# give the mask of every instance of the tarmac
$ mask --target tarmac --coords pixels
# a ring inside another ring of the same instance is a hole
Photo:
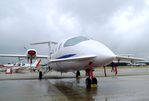
[[[19,73],[5,74],[5,72],[0,72],[0,80],[31,80],[38,79],[39,76],[37,75],[39,75],[38,72],[30,72],[27,70],[28,71],[24,71]],[[128,76],[143,75],[148,75],[149,73],[149,68],[119,68],[118,71],[118,76]],[[75,73],[71,72],[63,73],[62,74],[59,72],[53,71],[48,72],[47,74],[45,74],[43,78],[48,79],[52,79],[67,78],[75,78]],[[101,68],[99,68],[94,71],[94,75],[97,77],[102,77],[106,76],[104,74],[104,70]],[[107,77],[111,77],[112,75],[112,77],[116,74],[113,72],[111,72],[111,69],[107,69],[106,71]],[[87,77],[85,75],[85,71],[80,71],[81,75],[81,77],[85,77],[83,78]]]
[[[8,74],[2,73],[0,73],[0,101],[149,101],[149,72],[148,68],[135,68],[133,69],[120,69],[119,72],[118,76],[114,76],[114,74],[109,70],[107,70],[107,73],[108,77],[104,77],[103,71],[101,69],[95,71],[95,75],[97,75],[98,83],[98,87],[96,88],[87,89],[85,86],[85,74],[82,70],[81,72],[81,76],[82,75],[80,79],[76,79],[74,73],[68,72],[70,73],[65,73],[61,75],[60,73],[54,71],[50,72],[46,75],[45,76],[43,80],[38,80],[38,73],[28,73],[30,72]]]

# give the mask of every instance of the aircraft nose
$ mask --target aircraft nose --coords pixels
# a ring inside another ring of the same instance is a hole
[[[105,66],[109,64],[114,60],[115,56],[115,55],[111,50],[107,49],[103,51],[101,52],[103,53],[98,53],[96,59],[96,63],[100,65],[101,66]]]
[[[94,44],[96,47],[95,49],[95,47],[93,48],[96,55],[96,57],[94,61],[97,66],[105,66],[109,64],[114,60],[116,56],[109,48],[104,45],[100,43],[96,43],[96,45]]]

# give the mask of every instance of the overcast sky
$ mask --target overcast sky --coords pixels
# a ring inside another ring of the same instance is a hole
[[[68,37],[76,35],[81,35],[93,38],[94,39],[103,43],[111,49],[114,53],[119,54],[133,54],[140,57],[149,57],[149,49],[148,45],[149,41],[149,0],[0,0],[0,53],[8,53],[25,54],[25,51],[23,47],[32,48],[37,48],[39,54],[47,54],[47,46],[29,46],[29,43],[33,42],[50,41],[48,40],[56,41],[60,41]],[[3,59],[0,58],[0,62],[3,62]]]

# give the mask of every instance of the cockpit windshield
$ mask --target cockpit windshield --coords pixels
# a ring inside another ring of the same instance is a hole
[[[77,37],[75,37],[70,39],[65,42],[64,47],[72,46],[84,41],[89,40],[88,38],[81,36]]]

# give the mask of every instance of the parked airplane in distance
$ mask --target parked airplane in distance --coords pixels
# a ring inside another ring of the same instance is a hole
[[[40,58],[44,58],[47,59],[47,55],[37,55],[37,51],[34,49],[29,49],[25,52],[27,53],[22,55],[23,54],[0,54],[0,57],[17,57],[18,59],[22,58],[26,58],[28,60],[29,64],[32,64],[32,60],[37,58],[36,57]]]
[[[134,61],[135,60],[141,60],[143,59],[139,58],[124,56],[120,56],[115,54],[107,47],[103,44],[99,42],[89,38],[81,36],[75,36],[77,37],[73,37],[66,39],[59,43],[50,41],[50,42],[33,43],[32,45],[48,43],[50,50],[53,50],[53,52],[50,51],[50,57],[49,55],[42,57],[42,56],[39,58],[48,58],[49,60],[49,62],[47,64],[50,71],[52,69],[63,73],[64,72],[68,72],[73,71],[71,72],[77,71],[76,73],[76,77],[78,77],[80,73],[78,72],[81,70],[85,70],[86,73],[88,77],[86,79],[86,85],[87,87],[91,87],[93,85],[97,85],[97,80],[93,73],[93,69],[97,67],[100,67],[105,66],[111,63],[112,61],[117,60],[117,61],[124,60]],[[39,74],[39,78],[42,79],[42,71],[40,71]],[[51,45],[54,45],[57,46],[53,49],[50,48],[52,48]],[[37,54],[36,57],[38,57]],[[0,55],[1,57],[1,53]]]
[[[146,66],[148,64],[144,63],[138,63],[140,62],[136,63],[132,63],[126,64],[129,66]]]
[[[4,70],[11,69],[13,71],[18,72],[22,71],[21,72],[26,69],[39,70],[40,68],[41,63],[41,59],[36,59],[34,63],[32,64],[27,64],[29,63],[25,64],[17,62],[16,64],[12,64],[10,63],[1,65],[0,68]]]

